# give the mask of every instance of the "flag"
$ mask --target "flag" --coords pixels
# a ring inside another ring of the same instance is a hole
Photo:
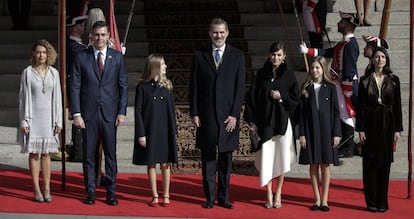
[[[122,52],[121,47],[119,35],[117,26],[115,18],[114,9],[114,0],[110,0],[109,11],[108,16],[109,14],[109,25],[111,37],[111,41],[113,44],[112,48],[113,48],[119,51],[120,52]]]
[[[80,11],[79,15],[82,16],[84,16],[88,14],[89,6],[89,0],[83,0],[82,3],[80,10]],[[73,15],[76,16],[78,15]]]

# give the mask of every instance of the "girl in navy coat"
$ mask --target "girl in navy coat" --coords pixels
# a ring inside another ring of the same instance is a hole
[[[137,165],[147,165],[147,171],[151,186],[153,200],[148,204],[152,207],[159,206],[155,165],[159,162],[162,175],[163,183],[163,199],[162,206],[166,207],[170,204],[169,196],[171,163],[177,163],[177,150],[176,135],[177,131],[174,98],[172,92],[172,83],[166,76],[166,70],[167,66],[163,56],[159,54],[152,54],[148,56],[142,80],[136,87],[135,110],[135,134],[133,159],[133,163]]]
[[[311,210],[316,210],[329,211],[328,202],[328,195],[330,180],[330,164],[338,165],[339,164],[337,147],[341,138],[341,130],[340,117],[336,91],[335,86],[331,81],[328,75],[328,64],[324,57],[319,56],[314,58],[311,63],[311,67],[307,75],[307,79],[302,86],[300,105],[299,138],[301,148],[299,160],[299,164],[310,164],[309,172],[315,198],[315,203],[311,206]],[[321,200],[319,189],[319,180],[322,184],[322,198]],[[321,180],[319,177],[319,168],[321,172]]]

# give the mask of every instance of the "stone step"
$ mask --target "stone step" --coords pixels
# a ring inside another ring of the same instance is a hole
[[[149,12],[153,11],[159,13],[165,13],[178,12],[185,11],[183,12],[192,11],[204,12],[225,11],[232,10],[237,11],[238,7],[238,1],[234,0],[230,0],[224,1],[220,0],[200,1],[179,1],[161,0],[156,1],[145,1],[144,8]]]
[[[28,25],[28,29],[45,30],[57,30],[59,21],[57,15],[38,15],[34,16],[31,16]],[[0,30],[9,30],[12,26],[12,22],[10,16],[0,16]],[[131,27],[140,27],[144,26],[144,22],[145,20],[144,15],[140,15],[136,14],[138,15],[133,15],[131,23]],[[121,30],[125,29],[128,19],[128,15],[116,15],[116,22],[119,29]]]
[[[267,40],[280,39],[298,41],[300,40],[297,27],[289,27],[286,29],[281,26],[251,26],[245,27],[245,31],[244,35],[246,40]],[[393,25],[388,27],[388,34],[387,38],[396,39],[409,39],[409,30],[408,25]],[[375,33],[379,33],[379,27],[371,26],[372,27],[356,28],[355,35],[360,38],[363,35],[377,35]],[[332,42],[338,41],[342,38],[342,34],[338,33],[337,31],[332,29],[328,29],[328,33],[330,38]],[[302,28],[302,36],[306,39],[308,38],[306,30]]]
[[[0,66],[2,66],[1,74],[21,74],[21,73],[25,67],[26,67],[30,64],[29,59],[21,59],[14,58],[16,59],[0,59]],[[145,63],[146,58],[144,57],[125,57],[124,60],[127,72],[140,72],[144,70],[144,66],[142,65],[137,65],[137,63]]]
[[[174,11],[168,13],[168,14],[163,13],[157,12],[158,13],[150,14],[145,14],[145,25],[158,25],[175,26],[188,25],[186,26],[201,25],[207,27],[212,18],[220,17],[225,20],[231,26],[234,24],[240,24],[240,13],[232,11],[225,12],[227,11],[219,12],[215,11],[207,12],[202,12],[198,11],[197,13],[192,12]]]
[[[24,44],[0,44],[0,59],[13,59],[18,58],[27,57],[27,61],[30,57],[30,50],[33,42]],[[127,48],[126,52],[125,57],[131,57],[144,56],[148,55],[148,43],[146,42],[131,42],[127,41],[127,45],[126,43]]]
[[[335,0],[328,0],[330,6],[327,7],[332,8],[332,11],[338,12],[340,10],[348,12],[352,12],[355,13],[356,11],[355,6],[353,1]],[[410,10],[410,1],[404,0],[393,0],[390,9],[391,13],[394,12],[409,12]],[[385,0],[374,0],[376,1],[371,1],[371,3],[370,12],[378,11],[382,11],[384,7]]]

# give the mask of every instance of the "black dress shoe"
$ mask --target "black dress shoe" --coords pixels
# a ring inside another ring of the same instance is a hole
[[[331,209],[327,206],[325,205],[323,206],[321,206],[320,209],[322,211],[327,212]]]
[[[210,209],[214,207],[214,206],[213,202],[206,202],[202,204],[202,207],[208,209]]]
[[[95,192],[88,192],[88,193],[85,199],[84,203],[87,204],[91,205],[95,203]]]
[[[311,210],[313,211],[320,210],[320,206],[315,204],[311,206],[310,209]]]
[[[235,208],[234,207],[230,202],[222,202],[220,203],[219,201],[218,205],[224,208],[231,209]]]
[[[368,211],[373,212],[374,212],[374,213],[378,211],[378,209],[376,207],[372,206],[368,206],[367,209]]]
[[[118,201],[116,195],[113,193],[109,193],[111,194],[107,194],[106,201],[107,204],[112,206],[116,206],[118,205]]]
[[[387,211],[388,209],[389,208],[382,207],[378,207],[377,210],[377,212],[383,213]]]

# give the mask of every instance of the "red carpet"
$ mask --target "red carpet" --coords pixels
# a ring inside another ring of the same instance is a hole
[[[289,218],[308,219],[333,218],[337,219],[360,218],[368,219],[372,218],[410,218],[414,212],[414,199],[406,199],[407,181],[394,181],[390,182],[389,198],[390,210],[385,213],[370,213],[365,210],[364,199],[361,189],[362,185],[361,180],[332,180],[330,195],[330,212],[312,212],[308,208],[313,202],[312,190],[308,179],[287,178],[285,182],[282,197],[284,206],[280,209],[267,209],[263,207],[265,195],[265,189],[258,187],[258,178],[254,176],[231,176],[231,199],[236,209],[229,210],[216,206],[212,209],[202,209],[201,204],[205,201],[202,194],[201,175],[189,175],[173,174],[171,186],[171,204],[168,208],[163,207],[151,208],[146,203],[151,200],[151,193],[146,175],[140,174],[119,174],[117,186],[118,192],[119,206],[113,207],[105,204],[105,189],[99,188],[97,192],[97,202],[91,206],[83,204],[84,194],[82,173],[74,172],[67,173],[67,190],[62,192],[60,182],[61,176],[60,172],[52,172],[52,187],[53,203],[33,203],[32,186],[28,171],[16,171],[0,170],[0,212],[47,214],[122,216],[197,218]]]

